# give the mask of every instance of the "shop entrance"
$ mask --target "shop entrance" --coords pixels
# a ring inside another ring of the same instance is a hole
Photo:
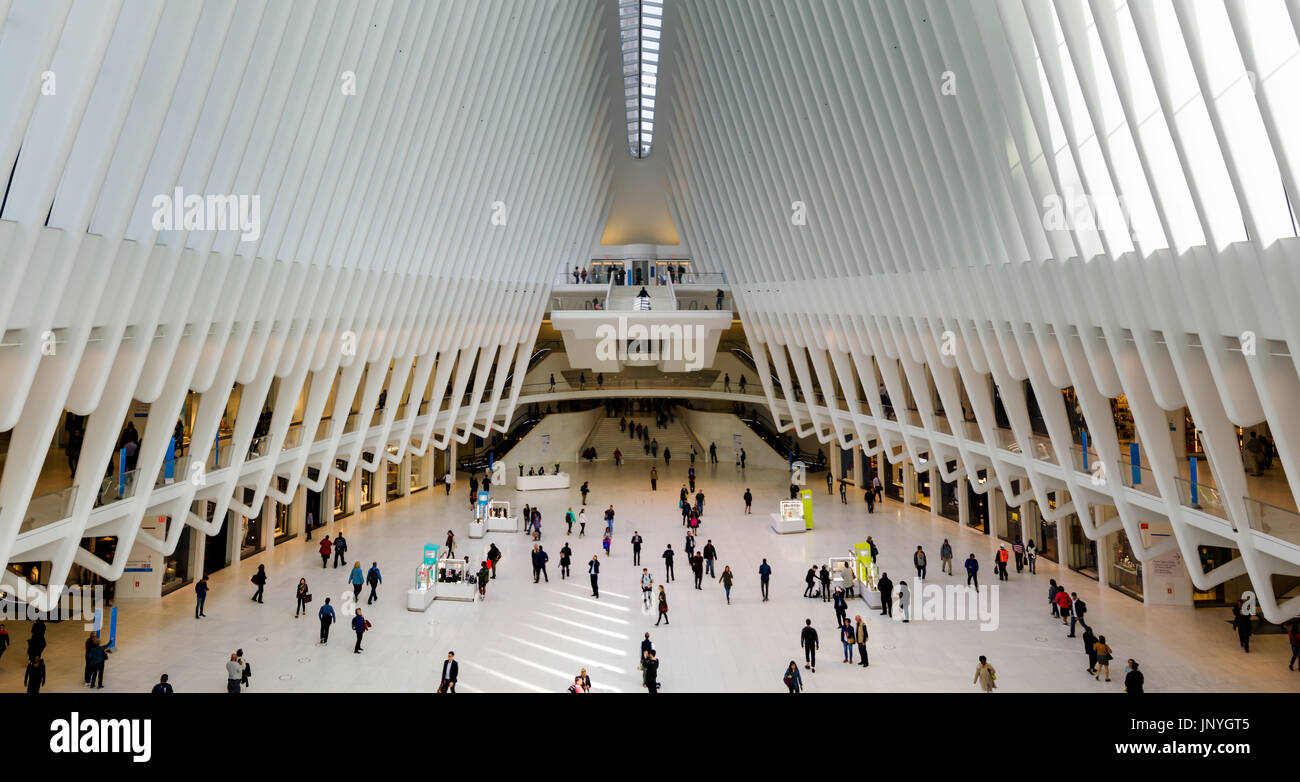
[[[949,482],[940,480],[940,495],[939,514],[944,517],[956,522],[960,520],[960,511],[956,481]]]
[[[1207,573],[1219,566],[1227,563],[1233,558],[1235,550],[1230,548],[1209,546],[1199,546],[1198,553],[1203,572]],[[1195,606],[1221,606],[1228,605],[1225,584],[1221,582],[1207,591],[1202,591],[1193,587],[1193,600]]]
[[[1024,541],[1024,528],[1021,509],[1006,505],[1005,515],[1006,517],[1006,531],[1004,535],[1000,535],[1001,539],[1012,542],[1018,539]]]
[[[321,511],[321,493],[308,489],[306,492],[305,519],[304,521],[306,530],[312,530],[324,525],[323,518]]]
[[[1087,537],[1076,514],[1072,514],[1066,519],[1067,527],[1068,552],[1067,565],[1071,569],[1094,580],[1098,580],[1098,558],[1096,542]]]
[[[930,473],[928,469],[923,469],[916,472],[916,490],[914,506],[929,510],[931,506],[930,481]]]
[[[904,500],[904,463],[888,464],[886,468],[887,472],[887,479],[883,488],[885,496],[900,502]]]
[[[242,528],[243,532],[241,540],[240,558],[243,559],[258,553],[264,549],[262,533],[263,529],[263,519],[264,513],[260,513],[255,517],[242,520]],[[255,496],[255,491],[250,488],[245,488],[242,493],[242,500],[246,505],[251,503]],[[232,521],[240,517],[232,515]]]
[[[976,493],[968,482],[967,489],[968,519],[968,526],[987,535],[989,531],[989,509],[987,492],[983,494]]]
[[[165,595],[194,581],[190,571],[191,553],[190,545],[194,530],[187,525],[181,532],[177,546],[173,553],[164,558],[164,562],[161,594]],[[173,524],[183,523],[168,517],[166,528],[168,535]]]
[[[214,535],[206,537],[204,553],[204,575],[209,575],[222,569],[229,564],[228,547],[228,537],[231,524],[235,522],[236,517],[228,512],[227,518],[219,531]],[[215,504],[207,501],[206,515],[209,522],[214,518]]]

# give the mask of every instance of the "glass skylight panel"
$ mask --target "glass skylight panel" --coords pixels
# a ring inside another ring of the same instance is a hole
[[[656,94],[660,41],[662,32],[663,0],[619,0],[622,61],[623,65],[626,116],[628,131],[629,152],[635,158],[646,158],[650,153],[653,136],[654,112],[654,99]]]

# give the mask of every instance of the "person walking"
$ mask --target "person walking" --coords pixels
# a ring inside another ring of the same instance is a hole
[[[322,560],[322,568],[328,567],[329,562],[332,552],[332,539],[326,534],[321,540],[318,550]]]
[[[1081,625],[1086,629],[1088,626],[1084,618],[1087,608],[1086,603],[1076,595],[1078,593],[1070,592],[1071,604],[1071,615],[1069,625],[1070,631],[1067,637],[1075,637],[1076,622]]]
[[[881,615],[892,617],[893,599],[893,582],[889,578],[886,572],[882,572],[881,576],[878,582],[878,589],[882,605]]]
[[[643,674],[643,682],[642,686],[651,694],[657,693],[661,685],[658,683],[658,677],[659,663],[655,651],[651,650],[643,653],[643,658],[641,663]]]
[[[817,632],[811,625],[811,619],[806,619],[804,628],[801,631],[800,642],[805,652],[805,668],[815,673],[815,658],[819,643]]]
[[[584,507],[587,503],[587,498],[590,490],[588,481],[584,481],[580,488],[580,491],[582,499],[582,504]]]
[[[883,484],[878,474],[872,478],[872,489],[876,502],[883,502]]]
[[[359,600],[359,596],[364,582],[364,575],[359,561],[355,562],[347,580],[352,586],[354,594],[354,599]]]
[[[708,539],[703,549],[703,555],[705,566],[705,572],[710,578],[716,575],[714,569],[714,563],[718,556],[716,549],[711,540],[712,539]]]
[[[1004,581],[1009,580],[1008,575],[1008,567],[1009,553],[1004,543],[1000,544],[996,554],[996,567],[999,580]]]
[[[562,580],[566,580],[570,573],[572,554],[572,550],[566,541],[560,552],[560,573]]]
[[[1052,617],[1060,617],[1060,611],[1056,599],[1057,592],[1063,589],[1057,585],[1055,579],[1049,579],[1048,597]]]
[[[445,542],[446,558],[452,558],[455,556],[455,536],[453,530],[448,530]],[[524,518],[525,530],[530,522],[529,518]]]
[[[759,568],[760,582],[762,598],[762,602],[767,602],[769,598],[769,583],[772,570],[766,559],[764,558]]]
[[[847,496],[846,481],[841,480],[839,484],[839,491],[841,502],[841,504],[847,504]]]
[[[698,590],[702,589],[702,581],[704,573],[704,559],[702,554],[697,553],[689,558],[694,580],[694,588]]]
[[[1242,601],[1238,601],[1238,605],[1234,609],[1234,617],[1232,621],[1232,626],[1237,632],[1241,647],[1245,653],[1249,653],[1250,638],[1253,633],[1253,624],[1251,616],[1241,609]]]
[[[449,651],[446,659],[443,664],[440,679],[440,684],[438,688],[438,693],[443,693],[454,694],[456,685],[458,680],[458,663],[455,659],[454,651]]]
[[[749,488],[746,488],[743,498],[744,502],[744,512],[747,516],[752,514],[752,504],[753,496]]]
[[[991,693],[996,687],[996,671],[987,661],[986,657],[981,655],[975,671],[975,675],[973,683],[978,683],[982,690],[987,693]]]
[[[1300,659],[1300,621],[1293,621],[1290,627],[1288,635],[1291,651],[1291,657],[1288,666],[1289,670],[1295,670],[1294,666]]]
[[[336,616],[334,608],[330,605],[330,598],[326,597],[321,607],[318,612],[318,618],[320,621],[320,630],[319,641],[321,645],[327,644],[330,629],[332,624],[336,622]]]
[[[10,643],[10,636],[4,624],[0,624],[0,658],[2,658]]]
[[[356,608],[354,616],[352,620],[352,628],[356,635],[356,643],[354,647],[354,653],[360,653],[364,650],[361,646],[364,634],[371,628],[370,622],[365,619],[360,608]]]
[[[46,670],[43,657],[38,654],[34,658],[30,660],[25,670],[23,683],[28,694],[39,694],[41,687],[46,683]]]
[[[88,687],[102,689],[106,660],[111,651],[100,644],[97,639],[91,644],[87,654],[87,661],[89,673]]]
[[[333,543],[333,548],[334,554],[333,567],[337,568],[341,562],[346,568],[346,553],[348,544],[341,530],[337,533]]]
[[[377,566],[377,562],[372,561],[372,565],[366,576],[366,582],[370,589],[370,593],[367,600],[367,606],[378,600],[377,592],[377,588],[382,582],[382,576],[380,570]]]
[[[1026,553],[1026,564],[1031,575],[1036,574],[1037,549],[1032,539],[1026,543],[1025,549]]]
[[[168,674],[163,673],[161,676],[159,681],[151,690],[151,694],[174,694],[174,689],[167,679],[169,679]]]
[[[309,588],[305,578],[300,578],[295,591],[296,603],[295,614],[295,618],[307,613],[307,603],[310,598]]]
[[[634,557],[634,566],[640,565],[640,557],[643,540],[638,531],[634,530],[634,534],[631,539],[631,543]]]
[[[818,574],[821,587],[821,594],[823,602],[829,602],[831,599],[830,589],[831,577],[829,570],[825,564],[823,564]]]
[[[826,478],[827,492],[829,496],[833,494],[834,484],[834,479],[832,473],[828,471]]]
[[[906,623],[910,623],[911,591],[905,578],[899,582],[899,593],[898,600],[903,616],[902,622]]]
[[[816,566],[811,566],[805,576],[806,589],[803,595],[806,598],[815,597],[816,581],[817,575]]]
[[[651,604],[654,583],[653,576],[649,573],[648,568],[643,568],[640,580],[642,595],[643,608],[648,614]]]
[[[1087,672],[1095,675],[1097,672],[1097,655],[1096,646],[1098,639],[1089,627],[1085,626],[1084,632],[1082,636],[1082,641],[1085,652],[1088,658],[1088,665]]]
[[[977,591],[979,589],[978,580],[978,575],[979,565],[972,551],[965,562],[965,567],[968,577],[967,586],[973,585]]]
[[[1058,611],[1063,625],[1068,625],[1071,614],[1071,608],[1072,602],[1069,595],[1064,588],[1058,588],[1055,599]]]
[[[673,567],[674,553],[669,543],[662,555],[665,562],[665,582],[670,582],[675,581]]]
[[[953,574],[952,567],[952,548],[947,538],[945,538],[941,546],[940,554],[941,556],[941,571],[951,576]]]
[[[789,693],[801,693],[803,688],[802,678],[796,661],[791,661],[783,676],[783,682],[787,687]]]
[[[263,594],[265,585],[267,581],[267,576],[264,564],[259,564],[257,570],[250,580],[257,588],[250,600],[254,602],[263,603]]]
[[[853,664],[853,652],[856,639],[855,629],[848,619],[844,618],[840,626],[840,633],[844,656],[843,663]]]
[[[925,553],[922,546],[918,545],[913,558],[918,578],[924,579],[926,575],[926,566],[927,562]]]
[[[196,603],[195,614],[195,618],[205,617],[204,607],[206,598],[209,591],[208,578],[204,574],[195,585]]]
[[[734,580],[734,576],[729,566],[725,566],[721,576],[717,579],[723,584],[726,597],[726,603],[730,606],[730,593]]]
[[[593,597],[599,599],[598,578],[600,565],[598,555],[593,555],[588,567]]]
[[[585,537],[585,508],[580,508],[577,519],[579,526],[579,532],[578,537]]]
[[[539,577],[549,583],[549,579],[546,569],[546,564],[549,560],[549,555],[544,550],[542,546],[539,544],[534,546],[533,559],[534,579],[534,583],[538,583]]]
[[[657,627],[662,620],[665,624],[669,624],[668,617],[668,605],[664,586],[660,584],[658,594],[658,618],[656,622]]]
[[[855,615],[854,638],[858,648],[860,662],[858,664],[862,667],[869,667],[869,665],[866,645],[869,637],[867,626],[860,615]]]
[[[1021,539],[1018,537],[1013,541],[1012,549],[1015,559],[1017,574],[1022,573],[1024,568],[1025,548]]]
[[[1094,675],[1095,679],[1099,680],[1104,672],[1105,675],[1105,681],[1110,682],[1109,662],[1113,659],[1112,649],[1106,642],[1106,636],[1102,635],[1098,637],[1095,647],[1097,659],[1096,671]]]
[[[243,666],[240,661],[237,653],[231,653],[229,661],[225,664],[227,679],[227,694],[239,694],[241,691],[241,682],[243,675]]]
[[[652,491],[657,491],[657,468],[653,465],[650,470],[650,480]]]
[[[1140,694],[1144,693],[1144,676],[1139,670],[1139,664],[1134,659],[1129,659],[1127,665],[1123,691],[1129,694]]]
[[[836,625],[840,626],[844,624],[847,618],[847,610],[848,606],[847,602],[846,593],[843,588],[836,587],[834,591],[833,602],[833,606],[836,617]]]
[[[496,545],[495,543],[492,543],[489,548],[487,555],[491,568],[492,573],[491,578],[495,579],[496,577],[498,563],[502,557],[502,553]]]
[[[572,527],[575,522],[576,518],[571,507],[566,510],[565,519],[567,527],[566,532],[566,536],[569,536],[572,532]]]

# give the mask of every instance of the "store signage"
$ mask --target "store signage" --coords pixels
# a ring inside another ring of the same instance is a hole
[[[436,564],[438,556],[439,545],[430,543],[424,546],[423,560],[423,564],[432,566]]]

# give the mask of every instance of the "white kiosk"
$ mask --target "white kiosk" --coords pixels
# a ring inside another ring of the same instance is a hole
[[[557,489],[566,489],[570,487],[571,483],[569,474],[564,472],[550,474],[538,475],[524,475],[516,479],[516,491],[522,491]]]
[[[478,585],[470,581],[470,576],[477,578],[477,567],[463,559],[449,559],[439,556],[440,546],[429,544],[425,546],[423,561],[416,571],[415,587],[407,591],[407,610],[424,612],[434,599],[455,600],[474,602],[478,600]]]
[[[771,528],[778,534],[787,534],[802,533],[806,531],[803,503],[801,500],[783,500],[780,504],[780,512],[770,514],[771,522]]]
[[[509,502],[504,500],[491,500],[486,507],[486,514],[483,520],[487,532],[519,532],[519,521],[517,517],[512,516]],[[471,538],[475,536],[471,532]]]

